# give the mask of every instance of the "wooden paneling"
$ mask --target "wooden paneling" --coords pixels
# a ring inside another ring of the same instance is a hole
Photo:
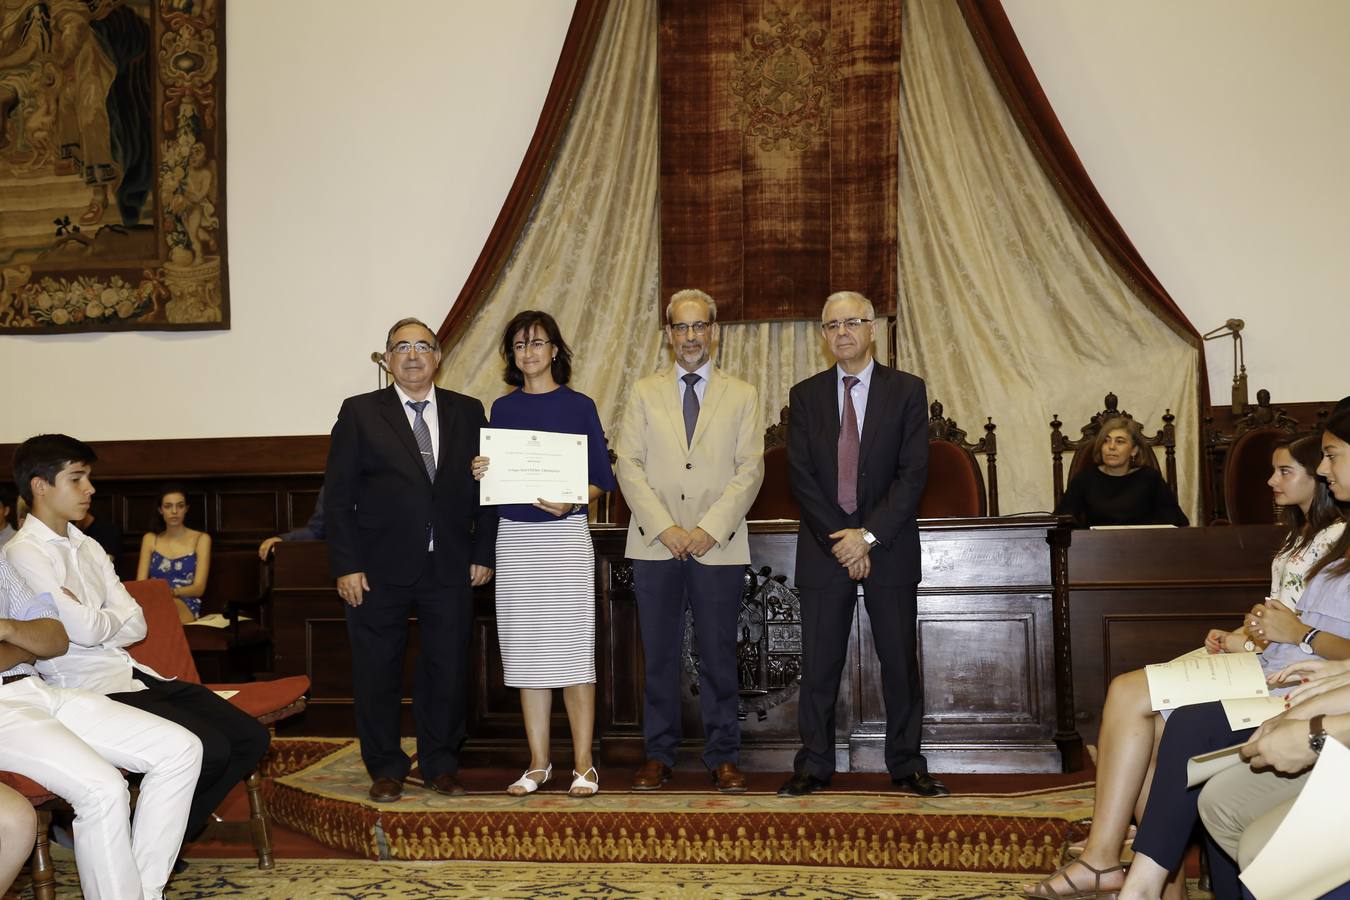
[[[1284,530],[1275,526],[1226,527],[1075,532],[1069,558],[1069,575],[1074,702],[1078,731],[1088,743],[1095,742],[1107,688],[1113,677],[1154,662],[1164,662],[1200,646],[1210,627],[1237,627],[1242,613],[1266,596],[1270,580],[1270,560]]]
[[[1053,771],[1076,752],[1073,737],[1063,733],[1057,701],[1052,535],[1067,534],[1051,520],[984,520],[926,522],[922,535],[926,578],[919,599],[920,656],[925,689],[924,748],[935,771]],[[316,681],[309,712],[281,726],[287,734],[354,734],[350,695],[350,657],[322,542],[280,544],[272,566],[277,674],[308,673]],[[629,766],[641,760],[642,653],[629,564],[622,558],[625,530],[600,524],[591,528],[597,556],[597,738],[604,763]],[[517,693],[502,684],[491,585],[476,592],[467,762],[522,762],[526,753]],[[837,709],[836,756],[840,770],[883,771],[884,708],[866,608],[860,602]],[[795,679],[779,687],[766,682],[742,693],[742,763],[750,769],[787,770],[798,745]],[[782,578],[783,597],[791,593],[795,526],[765,524],[751,528],[752,569]],[[697,695],[684,691],[685,759],[695,766],[702,733]],[[554,741],[562,747],[569,740],[560,702],[554,709]],[[788,652],[799,624],[776,626]]]

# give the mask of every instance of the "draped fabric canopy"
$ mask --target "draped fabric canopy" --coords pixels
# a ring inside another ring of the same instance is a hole
[[[901,17],[897,218],[900,247],[894,265],[900,294],[895,340],[899,365],[927,379],[931,397],[972,434],[989,415],[999,424],[1001,506],[1004,513],[1047,509],[1051,503],[1048,421],[1058,412],[1071,434],[1097,410],[1108,390],[1152,432],[1167,407],[1177,414],[1181,500],[1194,521],[1198,511],[1199,351],[1153,312],[1135,282],[1121,276],[1045,174],[994,83],[957,5],[906,0]],[[544,309],[554,314],[574,352],[573,386],[594,398],[611,441],[621,427],[630,382],[671,362],[661,334],[657,44],[658,18],[655,0],[617,0],[609,5],[566,132],[512,253],[473,318],[448,340],[440,383],[490,402],[505,391],[498,348],[504,324],[522,308]],[[762,425],[776,422],[793,383],[829,365],[816,318],[726,325],[716,355],[719,366],[759,387]],[[887,362],[890,334],[878,328],[877,356]]]

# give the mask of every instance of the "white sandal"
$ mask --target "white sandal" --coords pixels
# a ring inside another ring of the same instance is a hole
[[[544,769],[529,769],[519,779],[508,786],[507,793],[512,796],[524,796],[536,791],[551,779],[552,766],[550,762]],[[530,777],[535,773],[542,773],[542,779],[537,779]],[[512,788],[522,788],[521,793],[517,794],[512,792]]]
[[[593,796],[599,792],[598,771],[592,766],[583,773],[579,773],[573,770],[574,779],[569,789],[568,795],[575,798],[585,798]],[[575,793],[580,789],[588,790],[588,793]],[[593,775],[595,779],[588,778],[589,775]]]

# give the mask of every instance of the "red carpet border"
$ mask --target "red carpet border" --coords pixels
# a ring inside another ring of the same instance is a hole
[[[1012,794],[963,794],[929,800],[890,792],[829,791],[801,799],[784,799],[763,791],[737,795],[669,790],[646,793],[607,790],[591,800],[575,800],[554,789],[516,799],[497,789],[452,799],[423,789],[414,774],[400,802],[376,805],[365,796],[369,784],[355,742],[349,739],[276,739],[264,771],[272,778],[267,804],[273,819],[328,846],[374,859],[573,863],[766,864],[1022,874],[1053,871],[1073,822],[1091,814],[1091,784]]]

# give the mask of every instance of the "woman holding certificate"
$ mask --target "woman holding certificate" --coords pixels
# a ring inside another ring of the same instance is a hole
[[[1080,856],[1040,882],[1023,886],[1023,896],[1042,898],[1074,898],[1118,889],[1126,876],[1119,859],[1132,816],[1141,818],[1150,793],[1155,757],[1165,718],[1153,710],[1146,676],[1142,668],[1114,678],[1107,693],[1098,740],[1096,795],[1091,829]],[[1344,528],[1341,512],[1326,483],[1315,474],[1323,456],[1318,436],[1308,436],[1276,448],[1272,456],[1272,474],[1268,483],[1290,529],[1272,562],[1270,596],[1264,605],[1278,621],[1276,633],[1257,634],[1258,626],[1227,631],[1213,628],[1204,641],[1210,653],[1251,651],[1270,641],[1294,640],[1287,648],[1298,654],[1297,640],[1308,628],[1300,625],[1296,614],[1304,589],[1330,548],[1341,539]],[[1163,896],[1171,900],[1185,897],[1184,881],[1178,877],[1169,882]],[[1278,651],[1261,661],[1267,672],[1279,670]]]
[[[572,737],[575,762],[569,796],[588,797],[599,791],[598,776],[591,758],[595,703],[595,634],[594,557],[586,506],[540,497],[532,504],[500,504],[495,578],[498,633],[506,686],[519,688],[531,759],[527,771],[506,790],[517,797],[536,791],[551,778],[550,719],[554,688],[562,688]],[[616,487],[595,402],[567,386],[571,372],[571,353],[554,319],[545,312],[529,310],[517,314],[505,328],[500,349],[505,362],[504,380],[516,389],[494,401],[490,416],[492,428],[585,435],[586,441],[590,500]],[[472,462],[474,478],[481,480],[490,466],[490,457],[478,455]]]
[[[1135,860],[1119,895],[1123,898],[1157,898],[1169,873],[1179,867],[1190,832],[1198,817],[1198,788],[1187,789],[1187,761],[1189,757],[1246,742],[1254,729],[1231,730],[1220,703],[1205,703],[1178,709],[1169,720],[1160,745],[1152,793],[1141,821],[1135,845]],[[1266,603],[1253,609],[1247,620],[1248,629],[1271,640],[1262,665],[1276,671],[1275,682],[1282,667],[1319,658],[1341,660],[1350,657],[1350,534],[1343,534],[1309,572],[1307,588],[1299,599],[1299,617],[1290,616]],[[1350,411],[1333,414],[1319,438],[1323,457],[1317,471],[1338,501],[1350,504]],[[1219,900],[1238,897],[1237,869],[1229,852],[1210,853],[1213,892]],[[1312,750],[1316,733],[1308,720],[1318,711],[1304,702],[1260,727],[1262,735],[1287,720],[1302,720],[1288,734]],[[1244,791],[1243,806],[1254,799],[1248,791],[1261,788],[1261,782],[1244,786],[1225,781],[1231,769],[1214,777],[1226,786]],[[1241,751],[1246,758],[1256,755],[1250,744]],[[1286,859],[1289,865],[1302,865],[1302,859]],[[1286,777],[1274,781],[1293,788]]]

